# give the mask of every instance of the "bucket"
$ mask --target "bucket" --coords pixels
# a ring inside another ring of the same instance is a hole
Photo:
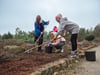
[[[85,51],[86,60],[89,61],[96,61],[96,52],[94,51]]]
[[[52,47],[48,46],[45,47],[45,52],[48,53],[52,53]]]

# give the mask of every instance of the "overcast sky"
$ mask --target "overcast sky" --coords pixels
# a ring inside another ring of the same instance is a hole
[[[75,23],[79,24],[80,28],[81,27],[89,28],[94,27],[99,23],[100,23],[100,0],[0,0],[0,34],[7,33],[9,30],[12,33],[14,33],[16,28],[18,27],[22,30],[26,31],[30,31],[34,30],[34,22],[37,14],[41,15],[42,19],[46,21],[46,20],[50,20],[50,24],[49,25],[46,29],[46,31],[48,31],[52,30],[52,29],[55,25],[58,26],[59,24],[55,21],[55,17],[58,13],[62,13],[64,17],[66,17],[70,20],[75,22]]]

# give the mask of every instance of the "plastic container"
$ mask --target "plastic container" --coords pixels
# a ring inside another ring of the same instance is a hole
[[[86,60],[89,61],[96,61],[96,52],[94,51],[85,51]]]
[[[52,47],[48,46],[45,47],[45,52],[48,53],[52,53]]]

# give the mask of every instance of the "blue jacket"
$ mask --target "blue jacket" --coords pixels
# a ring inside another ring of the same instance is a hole
[[[42,20],[42,23],[36,23],[36,21],[34,25],[35,29],[34,33],[35,37],[39,37],[41,33],[44,29],[44,25],[48,25],[49,23]]]

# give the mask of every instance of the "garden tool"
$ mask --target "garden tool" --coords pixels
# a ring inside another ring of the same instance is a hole
[[[54,37],[51,41],[45,42],[42,44],[35,47],[33,47],[25,51],[24,53],[31,53],[32,51],[33,50],[41,46],[49,43],[55,40],[55,39]],[[60,37],[58,38],[56,39],[58,39],[62,38]]]

